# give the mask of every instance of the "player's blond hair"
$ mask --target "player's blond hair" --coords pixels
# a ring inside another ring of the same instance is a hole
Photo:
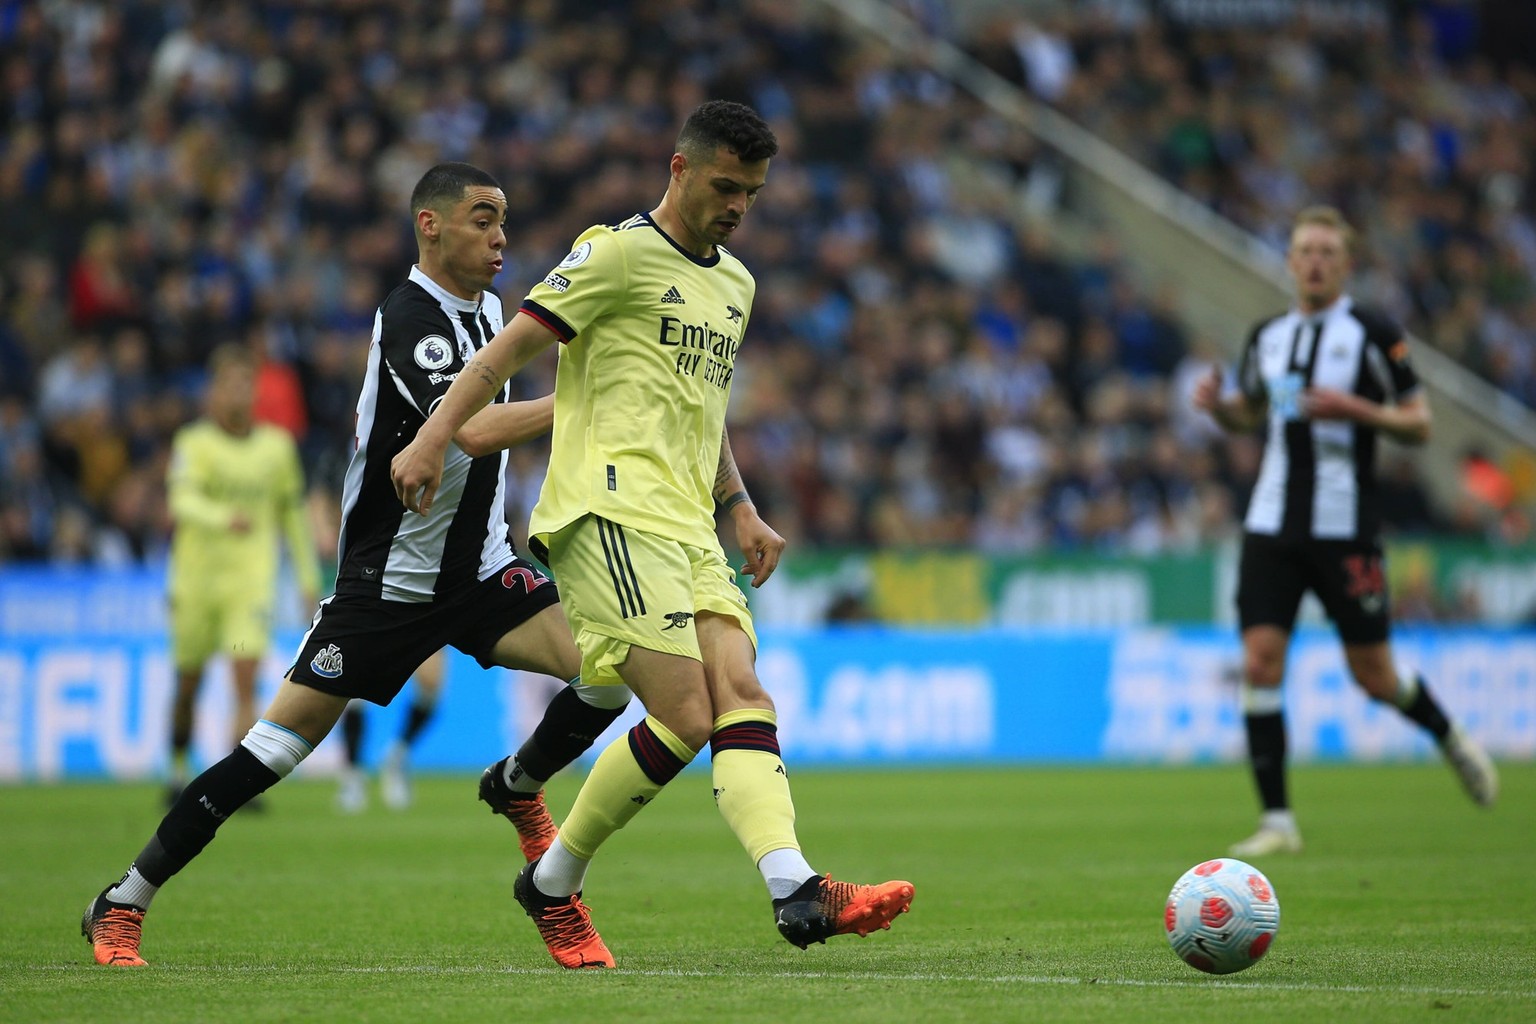
[[[1334,229],[1339,232],[1349,255],[1354,256],[1357,251],[1358,237],[1354,229],[1338,209],[1327,205],[1315,205],[1304,208],[1296,215],[1292,227],[1292,236],[1297,229],[1307,225],[1319,225]]]

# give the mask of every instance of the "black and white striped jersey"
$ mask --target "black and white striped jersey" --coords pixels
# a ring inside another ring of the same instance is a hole
[[[1268,422],[1264,455],[1244,523],[1248,532],[1292,538],[1375,540],[1379,526],[1375,474],[1376,430],[1350,421],[1313,421],[1302,417],[1299,407],[1300,392],[1309,387],[1330,388],[1390,404],[1401,400],[1419,387],[1402,330],[1385,315],[1355,306],[1347,295],[1325,310],[1308,316],[1295,309],[1259,323],[1251,333],[1239,368],[1239,386],[1251,400],[1268,404]]]
[[[390,476],[391,461],[412,439],[468,360],[504,325],[501,298],[485,291],[478,302],[453,296],[414,266],[407,282],[393,290],[377,312],[366,375],[357,407],[355,448],[345,476],[336,591],[404,602],[425,602],[489,576],[513,558],[504,509],[505,451],[473,459],[454,444],[448,445],[441,482],[428,517],[406,510],[397,497]],[[493,401],[506,402],[511,391],[505,385]]]

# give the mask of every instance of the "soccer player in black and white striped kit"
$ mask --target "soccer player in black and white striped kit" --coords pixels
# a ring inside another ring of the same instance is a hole
[[[331,730],[351,698],[388,705],[422,661],[446,644],[473,656],[483,665],[529,670],[568,680],[522,749],[484,771],[478,797],[516,826],[525,861],[537,860],[558,832],[541,798],[542,782],[586,750],[619,715],[630,697],[625,686],[588,686],[579,679],[581,660],[552,580],[511,549],[504,502],[506,448],[551,430],[553,397],[514,403],[507,388],[455,434],[431,516],[408,513],[396,497],[390,474],[391,459],[410,443],[460,371],[502,326],[502,302],[489,287],[502,266],[507,200],[493,177],[469,164],[447,163],[428,170],[410,196],[420,260],[386,299],[376,317],[357,421],[356,446],[345,476],[336,594],[322,601],[291,668],[264,714],[229,755],[188,784],[120,882],[106,887],[87,907],[81,927],[100,965],[132,967],[146,964],[139,954],[143,918],[159,888],[200,853],[228,817],[290,773]]]
[[[1340,213],[1329,207],[1310,207],[1297,215],[1286,263],[1295,284],[1296,306],[1255,326],[1242,355],[1236,392],[1224,393],[1220,367],[1199,383],[1192,402],[1228,431],[1266,430],[1264,457],[1245,518],[1237,597],[1243,652],[1241,692],[1251,766],[1263,810],[1258,832],[1230,848],[1240,858],[1301,851],[1302,839],[1287,795],[1285,727],[1281,691],[1288,646],[1301,600],[1308,589],[1316,595],[1336,627],[1353,680],[1371,697],[1391,706],[1432,735],[1474,802],[1487,807],[1497,799],[1498,774],[1483,749],[1445,714],[1421,674],[1399,670],[1389,642],[1390,619],[1381,548],[1375,470],[1377,434],[1411,445],[1425,442],[1432,418],[1400,328],[1384,315],[1355,305],[1345,290],[1352,267],[1353,232]]]

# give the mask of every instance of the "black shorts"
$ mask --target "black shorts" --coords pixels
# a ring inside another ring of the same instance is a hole
[[[518,557],[500,571],[456,595],[426,603],[406,603],[338,593],[322,603],[288,674],[295,681],[330,694],[388,705],[422,662],[438,649],[448,645],[475,657],[483,667],[493,667],[492,650],[504,635],[560,599],[554,582],[534,564]]]
[[[1343,642],[1350,644],[1379,643],[1389,636],[1389,605],[1380,544],[1350,540],[1316,540],[1294,541],[1245,532],[1240,559],[1237,604],[1241,628],[1269,624],[1292,631],[1304,592],[1310,589],[1320,600]]]

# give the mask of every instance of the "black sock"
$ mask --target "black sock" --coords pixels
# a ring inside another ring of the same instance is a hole
[[[776,908],[790,903],[817,898],[820,888],[825,876],[815,875],[808,879],[797,888],[795,892],[786,897],[773,899],[772,904]]]
[[[365,724],[363,708],[353,703],[349,703],[342,714],[342,732],[348,766],[354,767],[359,764]]]
[[[1286,754],[1287,740],[1283,712],[1244,715],[1252,773],[1265,811],[1288,809],[1286,787]]]
[[[1446,714],[1430,692],[1424,677],[1418,676],[1415,698],[1406,708],[1399,708],[1404,715],[1427,731],[1438,741],[1443,741],[1449,733],[1451,726]]]
[[[624,708],[596,708],[582,701],[574,688],[566,686],[550,701],[538,726],[515,755],[518,769],[537,780],[546,781],[590,748],[607,727],[619,717]]]
[[[225,820],[251,799],[279,781],[279,776],[243,746],[237,746],[233,752],[189,783],[161,823],[156,833],[134,862],[143,877],[154,886],[162,885],[202,851]]]
[[[185,756],[190,746],[192,730],[190,726],[173,725],[170,744],[170,748],[173,760]]]
[[[409,709],[406,721],[400,736],[401,741],[406,747],[410,746],[426,724],[433,716],[435,709],[435,704],[414,702]]]

